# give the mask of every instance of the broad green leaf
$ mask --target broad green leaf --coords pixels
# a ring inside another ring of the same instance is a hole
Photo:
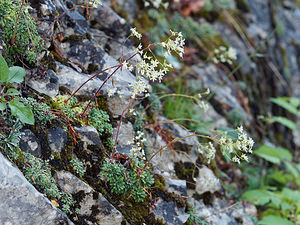
[[[11,88],[7,90],[6,94],[9,95],[18,95],[21,93],[19,91],[13,88]]]
[[[6,82],[8,80],[9,76],[9,69],[5,60],[1,54],[0,57],[0,81],[2,82]]]
[[[282,202],[281,205],[281,209],[284,210],[289,210],[293,208],[293,205],[289,204],[286,202]]]
[[[253,153],[260,157],[265,159],[266,160],[275,164],[279,164],[282,159],[286,159],[290,162],[292,158],[292,154],[287,149],[283,148],[266,146],[267,145],[262,145]]]
[[[269,215],[267,216],[266,216],[256,224],[259,225],[293,225],[295,224],[290,221],[284,218],[277,216],[273,215]]]
[[[6,109],[6,102],[0,102],[0,111],[2,111]]]
[[[286,174],[284,170],[279,170],[277,171],[276,171],[272,173],[267,175],[267,178],[275,181],[281,184],[285,185],[287,182],[292,180],[293,178],[294,177],[290,174]],[[285,162],[287,162],[286,160]]]
[[[287,188],[284,188],[282,191],[282,196],[285,198],[294,202],[296,202],[300,201],[300,192]]]
[[[296,115],[300,114],[299,113],[297,107],[293,106],[295,105],[289,102],[289,98],[270,98],[270,101],[276,104],[290,112]]]
[[[300,106],[300,98],[290,97],[292,98],[289,98],[290,103],[296,108],[299,106]]]
[[[26,106],[22,103],[17,100],[12,100],[14,101],[9,102],[9,106],[13,115],[15,115],[24,123],[33,125],[34,123],[34,116],[29,106]]]
[[[292,121],[284,117],[274,116],[270,118],[272,119],[272,120],[276,122],[280,123],[285,126],[291,129],[292,130],[296,130],[296,124]]]
[[[9,75],[8,82],[12,83],[16,82],[14,83],[21,83],[24,79],[24,77],[26,74],[25,70],[23,68],[16,66],[10,67],[10,71]]]
[[[293,164],[288,161],[284,161],[284,163],[288,171],[296,178],[300,175],[299,174],[297,170],[294,166]]]
[[[251,191],[246,191],[242,196],[242,198],[246,200],[251,202],[256,205],[264,205],[271,202],[273,197],[272,198],[271,192],[264,190],[249,190]]]

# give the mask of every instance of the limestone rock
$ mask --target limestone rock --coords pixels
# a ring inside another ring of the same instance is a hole
[[[27,75],[25,79],[27,85],[31,87],[33,89],[42,94],[44,94],[52,98],[56,96],[58,93],[59,89],[59,85],[58,78],[53,70],[47,70],[45,76],[42,77],[30,76]]]
[[[29,153],[37,157],[41,157],[42,156],[42,152],[40,143],[36,136],[28,129],[26,129],[22,131],[23,133],[20,140],[19,145],[22,151]]]
[[[1,200],[0,207],[0,224],[14,224],[31,225],[35,224],[54,225],[71,225],[73,224],[62,211],[58,209],[45,197],[40,193],[30,184],[19,170],[0,153],[0,196]]]
[[[49,146],[52,152],[60,153],[64,148],[67,142],[68,137],[67,133],[63,128],[59,127],[57,128],[51,128],[47,129]]]
[[[156,203],[156,207],[153,211],[157,219],[163,219],[166,224],[171,225],[182,225],[188,220],[189,216],[186,212],[185,214],[185,209],[183,208],[179,208],[177,207],[175,202],[172,201],[168,202],[167,202],[162,199],[160,197]]]
[[[81,195],[84,194],[83,199],[79,203],[80,206],[79,219],[84,224],[91,224],[98,223],[102,225],[110,225],[112,224],[117,225],[121,225],[123,218],[122,214],[103,197],[102,194],[95,191],[90,186],[79,179],[77,177],[66,171],[60,171],[55,174],[58,181],[58,185],[63,189],[73,194],[81,193]]]
[[[249,216],[244,209],[243,205],[239,204],[235,206],[231,206],[225,199],[223,199],[212,197],[210,204],[206,204],[201,200],[196,200],[192,198],[189,198],[188,201],[191,206],[194,207],[194,214],[197,216],[202,218],[205,217],[205,222],[212,225],[220,225],[218,224],[227,225],[254,225]]]

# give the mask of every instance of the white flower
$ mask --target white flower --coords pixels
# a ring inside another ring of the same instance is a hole
[[[125,69],[129,68],[128,67],[128,62],[126,61],[125,60],[122,64],[122,68]]]
[[[244,154],[242,154],[241,157],[241,159],[247,162],[248,162],[248,157]]]
[[[214,56],[211,59],[213,62],[214,63],[216,64],[220,62],[225,63],[232,64],[233,61],[237,59],[237,57],[236,50],[230,46],[227,50],[225,46],[220,46],[219,48],[214,50],[213,52]]]
[[[97,5],[102,5],[102,3],[98,0],[89,0],[89,4],[94,8],[97,8],[99,6]]]
[[[242,133],[243,131],[243,126],[242,125],[238,127],[237,130],[238,132]]]
[[[141,39],[142,35],[136,31],[136,28],[135,27],[130,29],[131,33],[131,36],[134,36],[138,38],[139,39]]]
[[[237,59],[237,54],[235,49],[231,47],[230,46],[227,52],[228,58],[235,60]]]
[[[108,97],[110,97],[114,95],[116,93],[117,89],[118,88],[113,87],[115,88],[109,89],[108,90]]]
[[[142,78],[143,77],[137,77],[137,81],[133,84],[128,85],[130,86],[132,90],[131,89],[131,94],[132,98],[133,98],[140,94],[144,93],[148,91],[150,87],[151,86],[147,84]]]
[[[198,101],[198,104],[200,108],[204,110],[205,113],[209,108],[209,105],[204,101]]]
[[[181,32],[175,32],[171,30],[170,29],[171,35],[171,37],[166,41],[161,43],[161,46],[166,49],[168,54],[171,54],[171,51],[173,51],[177,53],[180,57],[183,57],[184,49],[185,40]],[[174,39],[175,37],[175,41]]]
[[[238,162],[236,163],[240,164],[240,159],[236,156],[235,155],[232,159],[233,162]]]
[[[226,140],[224,137],[221,137],[219,140],[219,144],[221,145],[225,144]]]

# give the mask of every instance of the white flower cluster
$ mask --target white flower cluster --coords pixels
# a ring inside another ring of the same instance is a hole
[[[199,93],[197,97],[198,97],[197,102],[198,106],[205,112],[209,109],[209,106],[207,102],[203,100],[202,99],[203,96],[201,95],[208,95],[210,93],[210,89],[207,89],[205,92],[201,93]]]
[[[132,84],[129,84],[129,86],[132,90],[131,89],[131,94],[132,98],[133,98],[140,94],[147,92],[149,90],[150,86],[146,81],[145,79],[144,79],[140,76],[138,76],[136,82]]]
[[[165,56],[167,56],[171,54],[171,51],[173,51],[177,53],[180,57],[183,57],[184,49],[185,40],[181,32],[175,32],[171,30],[171,35],[167,40],[167,41],[161,43],[161,46],[167,50],[167,51],[165,54]]]
[[[244,161],[248,162],[249,160],[247,154],[251,154],[254,143],[253,139],[252,138],[247,136],[247,134],[243,131],[243,127],[241,126],[236,129],[239,133],[238,138],[234,141],[230,138],[225,135],[216,139],[212,138],[219,144],[223,154],[229,158],[234,162],[241,163],[239,162]],[[209,144],[201,144],[201,145],[198,149],[198,153],[205,155],[206,158],[209,164],[215,157],[216,151],[216,150],[212,142],[207,143]]]
[[[130,29],[131,32],[130,36],[133,36],[139,39],[140,40],[142,36],[141,34],[137,32],[135,27]]]
[[[133,155],[133,157],[140,157],[144,160],[146,160],[145,153],[143,147],[143,143],[147,141],[146,140],[144,137],[144,133],[140,131],[137,131],[137,135],[134,137],[132,141],[128,141],[128,145],[132,145],[132,147],[130,151]]]
[[[156,81],[161,82],[164,76],[168,73],[170,68],[172,68],[172,65],[166,62],[166,59],[163,63],[159,62],[153,54],[150,48],[151,45],[144,49],[143,50],[142,44],[138,44],[140,45],[135,49],[135,54],[140,54],[141,58],[137,63],[136,60],[134,64],[130,64],[128,60],[122,61],[122,68],[127,69],[132,72],[135,68],[138,75],[136,83],[130,84],[131,90],[132,88],[131,94],[133,98],[140,94],[146,93],[150,87],[147,83],[145,79],[152,81]],[[159,45],[166,49],[165,57],[174,52],[178,54],[182,57],[184,52],[184,40],[181,33],[171,31],[171,35],[165,42],[153,44],[152,46]],[[136,28],[131,28],[131,36],[138,37],[136,38],[141,39],[142,35],[136,31]]]
[[[164,3],[163,4],[162,0],[145,0],[144,2],[144,6],[146,7],[150,6],[150,3],[152,3],[152,4],[155,8],[159,8],[161,4],[165,9],[168,8],[169,4],[168,2]]]
[[[115,95],[116,92],[121,99],[124,93],[120,91],[119,92],[115,86],[112,86],[114,87],[108,89],[108,94],[107,92],[108,97],[110,97],[114,95]],[[115,78],[114,80],[114,84],[115,83],[119,82],[119,78]]]
[[[234,162],[240,163],[241,159],[243,161],[249,161],[248,156],[245,154],[247,153],[251,154],[254,143],[253,139],[252,138],[247,136],[247,134],[243,131],[243,127],[241,126],[236,129],[239,133],[237,140],[234,143],[231,138],[229,138],[221,137],[218,142],[220,144],[224,154],[230,156],[232,155],[230,154],[234,154],[234,155],[231,160]]]
[[[213,56],[212,60],[215,64],[220,63],[218,62],[232,64],[233,61],[237,59],[237,54],[235,49],[231,47],[227,48],[223,46],[218,47],[220,48],[214,50],[214,58]]]
[[[102,5],[101,1],[97,0],[89,0],[89,4],[94,8],[97,8],[99,6],[97,5]]]
[[[199,149],[198,147],[198,153],[199,153],[206,156],[206,158],[209,164],[215,157],[216,151],[216,150],[212,142],[210,142],[206,145],[202,145]]]

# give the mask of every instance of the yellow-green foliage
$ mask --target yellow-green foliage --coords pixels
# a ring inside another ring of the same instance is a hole
[[[97,106],[93,103],[91,104],[92,108],[87,111],[88,113],[88,123],[85,119],[80,119],[79,116],[84,110],[84,108],[87,104],[87,102],[79,103],[76,97],[74,97],[70,98],[68,102],[64,102],[71,96],[65,95],[59,95],[57,96],[56,97],[56,101],[53,103],[54,107],[64,112],[66,116],[73,120],[80,122],[83,125],[88,125],[92,126],[96,128],[100,136],[105,134],[106,135],[111,135],[113,131],[112,125],[110,123],[109,115],[104,111],[97,108]]]

